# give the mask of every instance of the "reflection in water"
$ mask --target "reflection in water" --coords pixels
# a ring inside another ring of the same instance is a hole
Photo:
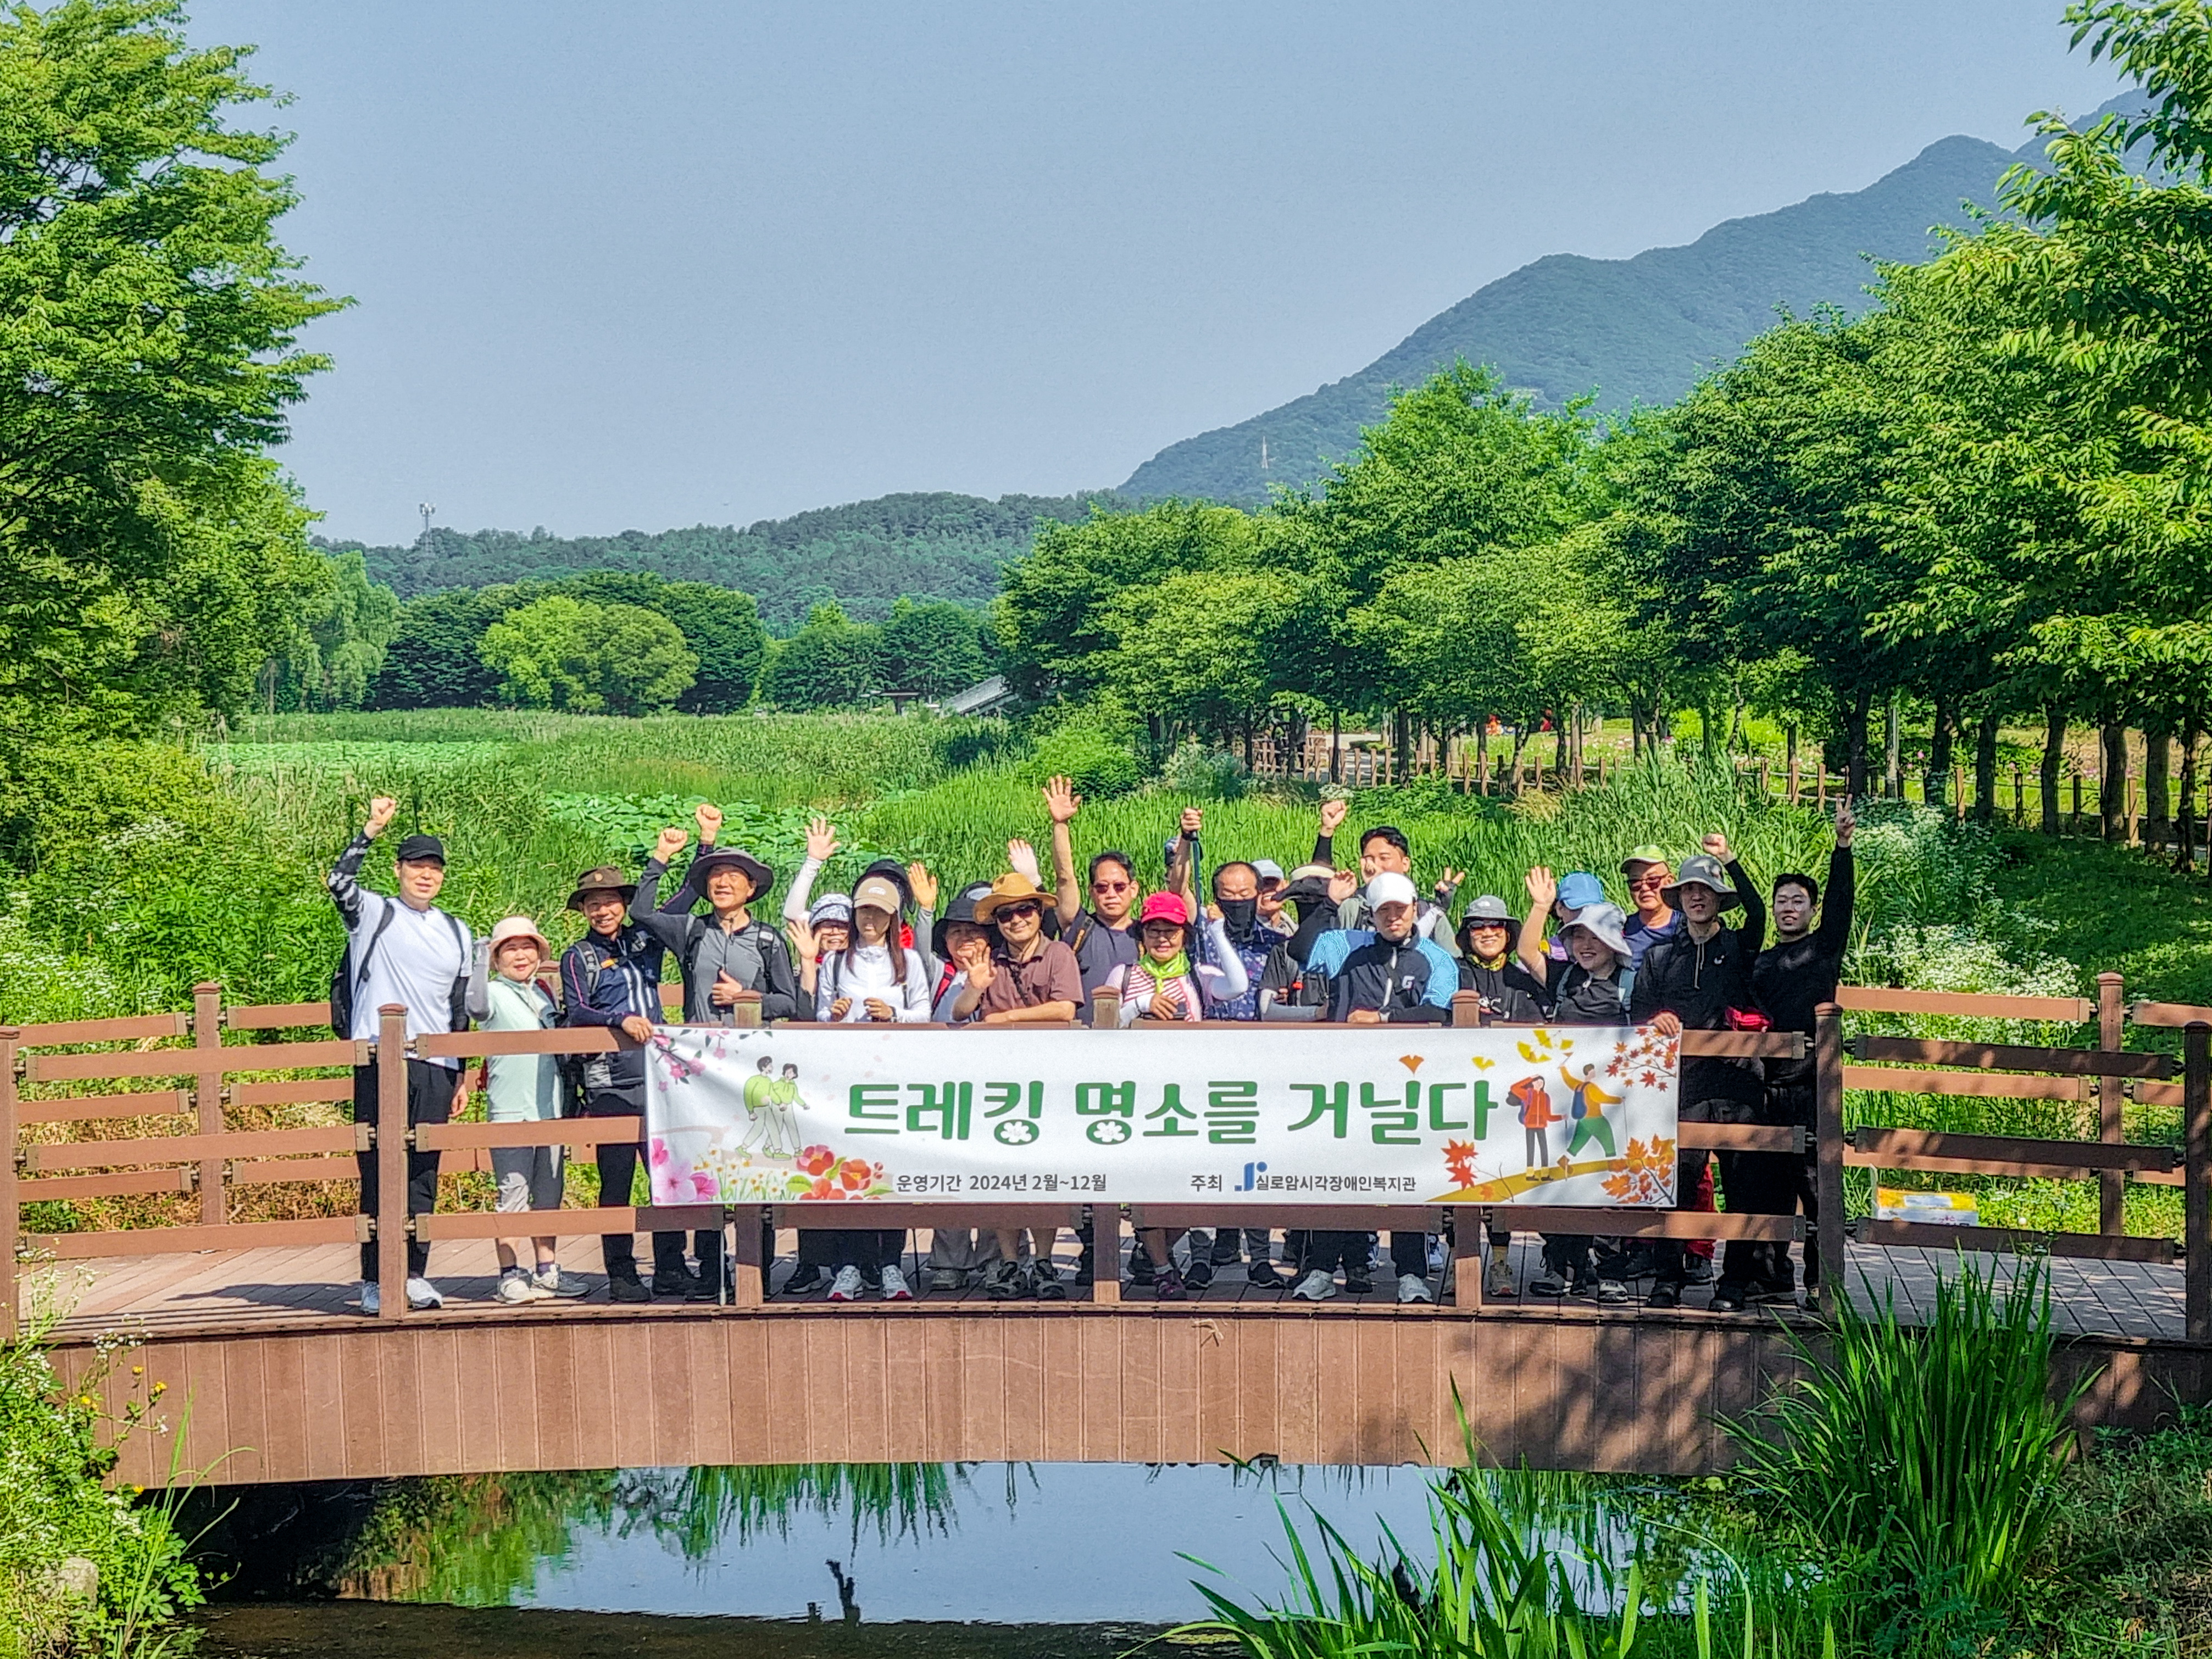
[[[312,1525],[264,1527],[241,1556],[273,1547],[295,1552],[290,1572],[253,1585],[261,1594],[320,1594],[394,1601],[637,1613],[723,1614],[838,1626],[928,1620],[1081,1623],[1133,1620],[1163,1624],[1205,1613],[1194,1578],[1272,1598],[1285,1583],[1285,1522],[1310,1537],[1316,1510],[1376,1558],[1426,1552],[1432,1483],[1469,1477],[1493,1483],[1505,1511],[1566,1561],[1642,1558],[1648,1575],[1670,1554],[1686,1570],[1696,1549],[1669,1536],[1663,1492],[1571,1473],[1449,1474],[1431,1469],[1079,1464],[820,1465],[501,1474],[386,1483],[337,1539],[313,1540]],[[1601,1601],[1607,1576],[1575,1574]]]

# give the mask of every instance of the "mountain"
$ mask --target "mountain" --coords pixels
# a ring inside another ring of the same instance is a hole
[[[1869,259],[1917,263],[1937,249],[1930,226],[1966,223],[1961,202],[1992,203],[1999,178],[2014,161],[2043,159],[2040,137],[2015,153],[1973,137],[1951,137],[1858,192],[1819,195],[1775,212],[1723,222],[1686,246],[1656,248],[1620,261],[1553,254],[1509,273],[1425,323],[1390,351],[1358,372],[1255,417],[1170,445],[1135,471],[1120,493],[1139,500],[1177,496],[1245,501],[1265,500],[1271,484],[1308,483],[1357,448],[1361,429],[1382,419],[1392,389],[1413,386],[1458,357],[1498,367],[1509,385],[1530,390],[1548,407],[1592,392],[1603,410],[1668,404],[1775,322],[1778,307],[1802,315],[1825,302],[1856,314],[1868,305]]]
[[[896,495],[738,527],[703,526],[653,533],[629,530],[608,538],[559,538],[540,528],[533,532],[429,530],[411,546],[368,546],[357,542],[318,542],[327,552],[362,551],[369,576],[407,599],[436,590],[564,576],[582,569],[650,570],[673,580],[706,580],[752,593],[771,628],[788,632],[818,600],[835,598],[857,619],[880,620],[901,595],[981,605],[997,593],[1000,564],[1028,550],[1034,526],[1041,520],[1077,520],[1088,515],[1092,502],[1114,505],[1110,494],[988,499],[947,493]]]

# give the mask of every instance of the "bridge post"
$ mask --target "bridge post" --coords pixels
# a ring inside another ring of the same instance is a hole
[[[1116,1305],[1121,1302],[1120,1267],[1121,1210],[1120,1204],[1102,1202],[1091,1205],[1091,1300],[1094,1304]],[[1121,994],[1112,988],[1103,984],[1091,993],[1090,1028],[1094,1031],[1117,1032],[1120,1029]]]
[[[2185,1221],[2185,1335],[2191,1341],[2212,1341],[2212,1025],[2200,1021],[2189,1024],[2184,1033]]]
[[[1465,1311],[1480,1312],[1483,1307],[1483,1279],[1486,1266],[1486,1207],[1474,1205],[1455,1205],[1446,1211],[1452,1221],[1453,1305]],[[1464,990],[1453,994],[1450,1023],[1455,1029],[1479,1028],[1486,1024],[1480,993]]]
[[[0,1027],[0,1341],[13,1340],[18,1328],[20,1194],[17,1169],[19,1099],[16,1067],[22,1030],[17,1026]]]
[[[773,1232],[773,1219],[764,1222],[761,1206],[738,1206],[733,1212],[735,1219],[730,1259],[730,1304],[734,1307],[758,1308],[763,1303],[767,1268],[764,1249]]]
[[[380,1318],[386,1322],[404,1319],[407,1310],[406,1287],[410,1224],[407,1188],[410,1146],[407,1104],[408,1058],[404,1006],[388,1003],[380,1007],[376,1055],[378,1082],[375,1157],[379,1191],[374,1218]]]
[[[2100,1051],[2117,1052],[2125,1039],[2126,1009],[2123,998],[2123,976],[2118,972],[2106,971],[2098,974],[2098,1037]],[[2102,1076],[2097,1080],[2100,1140],[2115,1145],[2124,1141],[2123,1111],[2127,1096],[2127,1084],[2119,1077]],[[2124,1233],[2124,1199],[2126,1180],[2124,1171],[2109,1170],[2100,1172],[2100,1232],[2111,1237]]]
[[[222,1044],[222,987],[210,981],[194,985],[191,1025],[196,1056],[212,1069],[196,1073],[194,1099],[198,1133],[216,1137],[224,1132],[223,1109],[224,1079],[219,1050]],[[199,1219],[201,1225],[219,1225],[229,1221],[226,1187],[227,1163],[220,1156],[210,1156],[198,1164]]]
[[[1815,1012],[1815,1196],[1819,1212],[1815,1241],[1824,1295],[1840,1300],[1847,1292],[1845,1243],[1847,1237],[1843,1180],[1843,1104],[1841,1007],[1832,1002],[1821,1004]]]

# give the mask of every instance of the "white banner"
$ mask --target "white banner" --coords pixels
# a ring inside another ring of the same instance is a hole
[[[792,1025],[752,1030],[672,1026],[657,1031],[650,1046],[647,1129],[653,1200],[661,1204],[813,1200],[1401,1203],[1522,1203],[1666,1207],[1674,1203],[1677,1043],[1644,1029],[1255,1024],[1241,1029],[1091,1031]]]

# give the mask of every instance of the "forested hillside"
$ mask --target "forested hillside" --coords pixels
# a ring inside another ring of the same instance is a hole
[[[2041,160],[2040,139],[2015,154],[1981,140],[1960,136],[1940,141],[1863,191],[1818,196],[1772,213],[1725,222],[1686,246],[1652,249],[1624,261],[1550,255],[1498,279],[1431,320],[1367,368],[1277,409],[1171,445],[1137,470],[1121,492],[1143,500],[1176,496],[1256,503],[1273,485],[1310,483],[1356,451],[1362,429],[1383,418],[1391,391],[1417,386],[1457,359],[1497,367],[1508,386],[1533,391],[1544,408],[1594,392],[1602,410],[1668,404],[1776,322],[1778,306],[1802,316],[1826,303],[1855,316],[1868,308],[1869,259],[1919,262],[1938,250],[1931,226],[1966,222],[1961,202],[1994,203],[1999,178],[2016,159]],[[1261,468],[1263,437],[1270,465]]]
[[[1080,521],[1103,495],[980,497],[938,492],[900,494],[738,527],[702,526],[651,533],[630,530],[605,538],[567,538],[536,532],[432,530],[412,547],[372,547],[351,541],[324,544],[330,552],[361,551],[369,576],[406,599],[438,590],[560,578],[588,569],[647,572],[677,581],[702,581],[752,593],[768,626],[781,633],[797,626],[817,603],[834,600],[856,619],[883,621],[901,596],[980,605],[998,592],[1000,567],[1028,550],[1037,520]]]

